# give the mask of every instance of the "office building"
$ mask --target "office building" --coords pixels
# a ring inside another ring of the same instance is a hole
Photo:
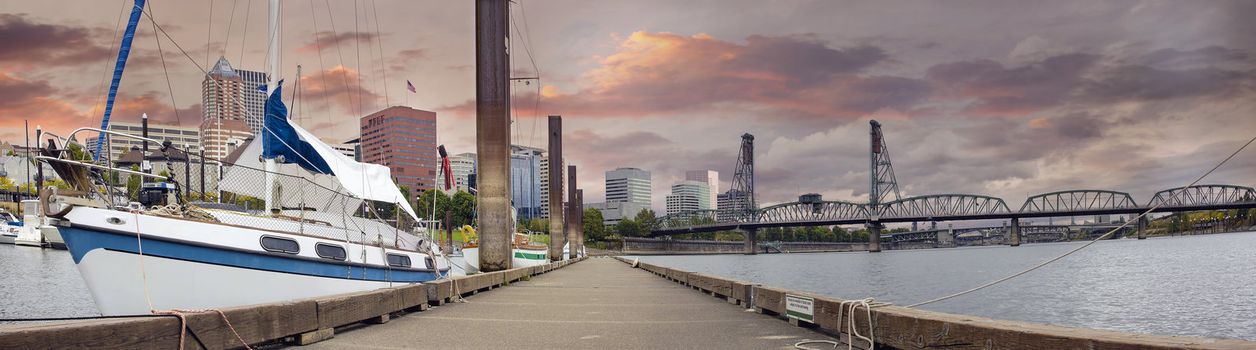
[[[195,127],[186,127],[170,125],[149,124],[148,129],[149,138],[164,141],[170,141],[172,145],[182,150],[187,150],[194,153],[198,151],[201,143],[200,131]],[[144,149],[142,140],[127,137],[111,136],[109,142],[109,159],[116,160],[120,159],[121,155],[133,148]],[[109,130],[135,136],[143,136],[143,123],[113,122],[109,126]],[[87,149],[95,151],[98,140],[98,136],[91,136],[86,141]],[[149,151],[155,151],[161,148],[161,144],[149,142]],[[107,159],[102,154],[101,159]]]
[[[512,205],[516,208],[519,220],[528,220],[541,217],[542,211],[542,187],[541,160],[544,154],[544,150],[538,148],[516,145],[512,145],[510,158],[511,170],[511,181]],[[547,205],[549,201],[543,201]]]
[[[651,204],[652,188],[651,176],[650,172],[636,168],[619,168],[605,173],[605,184],[606,202],[628,202],[640,204],[648,208]]]
[[[234,69],[225,58],[220,57],[202,81],[202,95],[203,117],[200,127],[201,142],[205,148],[207,158],[222,159],[245,140],[260,133],[262,126],[266,93],[263,88],[267,80],[266,73]]]
[[[415,196],[428,189],[433,189],[437,175],[439,157],[437,153],[437,118],[436,113],[403,106],[393,106],[360,118],[362,158],[364,162],[384,165],[390,168],[393,177],[399,185],[407,186]]]
[[[754,209],[749,207],[748,202],[749,202],[745,192],[734,189],[731,189],[717,196],[717,220],[724,221],[730,220],[748,209]]]
[[[549,219],[549,191],[550,187],[549,180],[549,164],[548,155],[546,154],[541,156],[540,160],[540,164],[541,202],[541,218]],[[559,188],[565,187],[566,181],[558,184]],[[564,161],[562,164],[565,170],[566,163]]]
[[[453,177],[453,191],[459,191],[470,192],[470,176],[476,172],[476,153],[462,153],[454,155],[449,155],[450,166]],[[438,172],[437,183],[443,190],[444,182],[444,176],[443,172]]]
[[[629,202],[604,202],[600,203],[588,203],[585,207],[599,210],[603,216],[603,224],[607,226],[614,226],[624,219],[633,219],[640,212],[650,208],[647,206]]]
[[[686,180],[703,182],[707,184],[709,195],[705,206],[699,209],[706,210],[710,210],[714,209],[717,202],[717,196],[719,193],[719,176],[717,171],[711,170],[695,170],[686,172]]]
[[[711,207],[710,198],[710,190],[707,183],[702,181],[693,181],[687,180],[676,184],[671,187],[671,195],[666,196],[666,213],[671,214],[701,210]]]

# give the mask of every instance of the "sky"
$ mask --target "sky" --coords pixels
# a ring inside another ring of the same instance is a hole
[[[827,199],[866,202],[869,182],[868,120],[881,121],[902,196],[950,193],[984,194],[1004,198],[1014,211],[1029,195],[1069,189],[1105,189],[1129,192],[1143,204],[1157,191],[1187,184],[1256,135],[1256,18],[1256,1],[745,1],[736,0],[632,1],[516,0],[512,6],[512,76],[540,79],[514,82],[513,142],[545,148],[546,115],[562,115],[567,163],[577,165],[586,203],[604,199],[604,172],[619,167],[637,167],[653,172],[654,207],[662,213],[666,194],[687,170],[719,170],[722,190],[728,189],[742,133],[755,134],[756,190],[760,204],[794,201],[802,193],[820,193]],[[299,80],[301,96],[293,114],[296,122],[331,142],[355,139],[359,117],[394,104],[438,112],[440,141],[453,153],[474,152],[474,10],[472,1],[359,0],[341,1],[283,1],[282,75],[290,84]],[[98,126],[128,1],[0,1],[0,140],[22,143],[23,121],[62,133],[82,126]],[[166,34],[159,34],[146,16],[140,23],[112,119],[134,122],[145,112],[158,123],[199,125],[202,69],[224,56],[238,69],[265,70],[267,1],[238,0],[188,1],[152,0],[148,9]],[[1247,149],[1202,182],[1256,186],[1256,149]],[[407,79],[418,92],[405,91]]]

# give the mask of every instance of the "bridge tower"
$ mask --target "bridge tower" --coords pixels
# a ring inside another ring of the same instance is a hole
[[[881,128],[881,124],[875,120],[870,120],[870,186],[867,227],[869,232],[868,252],[880,252],[880,233],[883,226],[880,222],[881,205],[886,202],[892,193],[894,201],[902,198],[901,197],[893,170],[888,151]]]
[[[742,135],[742,140],[731,186],[729,193],[731,198],[735,203],[729,216],[739,222],[749,222],[753,221],[757,206],[754,191],[754,136],[748,133]],[[757,253],[757,229],[745,229],[745,254],[753,254]]]

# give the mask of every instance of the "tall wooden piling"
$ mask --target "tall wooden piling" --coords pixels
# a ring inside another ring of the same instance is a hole
[[[477,202],[480,270],[486,272],[505,270],[511,268],[512,226],[509,180],[510,133],[509,106],[509,60],[507,48],[508,28],[508,0],[475,0],[476,44],[476,82],[477,181]]]
[[[566,239],[563,190],[564,186],[562,147],[562,125],[561,116],[553,115],[548,118],[549,137],[548,142],[549,150],[548,161],[549,177],[548,181],[550,189],[548,193],[550,222],[549,229],[550,237],[549,256],[552,261],[562,260],[562,250]]]
[[[574,203],[576,209],[574,213],[576,219],[575,224],[575,230],[576,234],[572,244],[573,248],[571,257],[576,257],[584,251],[584,244],[585,240],[584,235],[585,222],[584,224],[583,189],[573,189],[576,195],[576,199]]]
[[[577,168],[574,164],[567,167],[568,173],[568,197],[567,212],[565,216],[566,222],[565,229],[566,233],[565,236],[569,246],[568,258],[573,259],[577,257],[577,238],[579,229],[577,225],[578,219],[583,214],[579,212],[577,193]]]

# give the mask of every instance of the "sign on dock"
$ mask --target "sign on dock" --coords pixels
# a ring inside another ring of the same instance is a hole
[[[814,323],[814,299],[811,297],[802,296],[790,294],[786,294],[785,303],[786,305],[787,317],[793,318],[811,323]]]

